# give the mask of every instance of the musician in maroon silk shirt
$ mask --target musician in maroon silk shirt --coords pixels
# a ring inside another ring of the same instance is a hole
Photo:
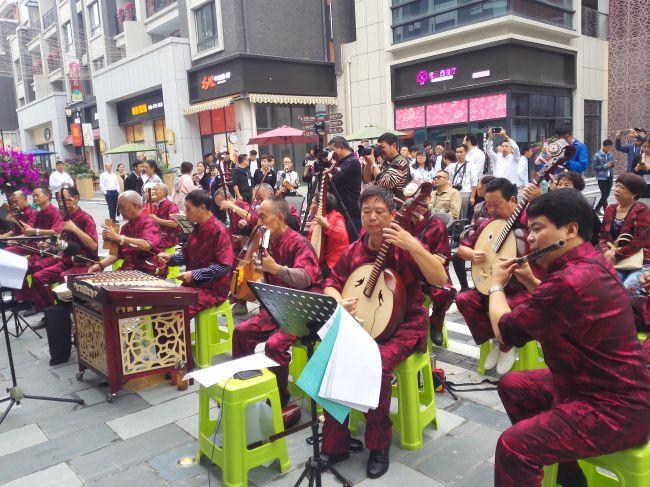
[[[90,267],[89,272],[98,272],[114,263],[120,258],[124,260],[121,270],[139,270],[145,272],[152,273],[154,268],[145,261],[155,259],[155,255],[163,249],[160,243],[160,233],[158,225],[147,215],[143,214],[143,199],[137,192],[129,190],[122,193],[118,199],[118,206],[120,213],[128,222],[121,227],[119,234],[110,228],[104,228],[102,235],[104,239],[120,244],[116,253],[113,249],[101,262]]]
[[[515,351],[511,347],[496,343],[488,315],[488,297],[473,289],[461,293],[456,296],[456,303],[468,326],[476,344],[480,345],[490,339],[494,341],[492,349],[485,362],[485,369],[488,370],[496,366],[498,373],[503,374],[510,370],[515,360]],[[492,217],[482,222],[476,229],[472,228],[466,237],[462,239],[457,254],[461,259],[475,263],[481,263],[485,257],[484,251],[473,250],[478,237],[488,224],[497,218],[508,219],[512,214],[517,205],[517,187],[505,178],[495,178],[488,183],[485,190],[485,204]],[[509,304],[513,307],[527,300],[530,295],[525,287],[515,278],[510,281],[506,287],[506,292]],[[518,254],[522,255],[527,252],[526,238],[529,230],[520,222],[525,220],[522,216],[513,231],[517,240]]]
[[[27,197],[23,191],[17,190],[10,197],[13,205],[18,211],[17,215],[13,215],[14,218],[23,223],[33,227],[35,224],[35,220],[38,212],[31,207],[28,202]],[[22,235],[22,230],[19,225],[14,225],[14,228],[10,231],[4,234],[0,235],[2,237],[9,237]]]
[[[536,260],[548,273],[543,281],[538,280],[527,265],[518,267],[512,259],[496,265],[493,270],[489,302],[490,320],[497,339],[511,346],[520,346],[531,340],[540,341],[548,369],[512,372],[499,381],[499,394],[513,425],[502,433],[497,445],[495,460],[495,486],[510,487],[541,485],[543,466],[559,463],[558,483],[564,486],[587,486],[576,460],[620,451],[646,443],[650,430],[650,373],[637,338],[627,293],[610,262],[589,243],[593,233],[593,212],[579,192],[572,189],[560,189],[539,197],[527,208],[530,250],[536,250],[561,240],[565,241],[564,247],[544,255]],[[532,293],[527,301],[513,308],[508,304],[503,288],[513,273]]]
[[[65,242],[78,244],[80,250],[78,256],[97,261],[98,238],[96,225],[93,217],[79,207],[79,194],[76,188],[63,187],[61,191],[62,195],[58,194],[57,199],[64,197],[69,219],[63,222],[60,239]],[[69,255],[61,254],[61,259],[54,260],[51,265],[33,274],[32,279],[32,285],[28,292],[29,299],[35,303],[35,309],[40,312],[47,307],[52,305],[54,301],[51,284],[65,281],[65,276],[70,275],[86,273],[92,262],[77,257],[73,258]],[[59,201],[59,207],[64,206]]]
[[[168,199],[168,187],[164,184],[158,184],[153,188],[152,197],[154,200],[154,212],[149,215],[152,220],[159,225],[161,235],[160,244],[164,249],[176,247],[180,239],[181,231],[177,222],[172,219],[169,215],[179,213],[179,209],[175,203]]]
[[[286,222],[290,215],[288,203],[281,196],[271,196],[259,206],[259,224],[265,226],[270,232],[270,245],[262,261],[265,281],[269,284],[315,292],[322,290],[322,278],[315,252],[305,237],[288,227]],[[271,370],[276,374],[282,405],[286,405],[291,397],[288,388],[288,365],[291,358],[288,350],[298,338],[282,332],[272,321],[267,311],[263,308],[257,315],[237,326],[234,331],[232,343],[233,359],[252,354],[259,343],[266,341],[265,354],[281,365]]]
[[[367,188],[360,196],[362,231],[360,239],[350,245],[338,260],[325,284],[325,294],[332,296],[352,315],[356,314],[357,300],[353,298],[343,298],[341,293],[350,274],[360,265],[373,263],[385,239],[394,245],[387,257],[386,266],[399,274],[403,281],[407,298],[407,308],[402,322],[393,336],[378,345],[382,361],[382,380],[378,407],[366,413],[365,446],[371,450],[367,468],[368,478],[378,478],[388,470],[389,452],[392,434],[392,425],[389,415],[390,411],[392,370],[417,350],[426,351],[427,317],[423,304],[424,299],[421,289],[421,282],[439,286],[447,282],[448,277],[442,263],[425,248],[420,241],[393,222],[395,207],[392,191],[376,185]],[[328,455],[330,463],[336,463],[349,458],[349,431],[346,424],[340,424],[326,412],[323,433],[323,452]]]
[[[225,226],[215,218],[211,211],[211,200],[208,192],[201,190],[196,190],[189,193],[184,200],[186,216],[190,222],[195,223],[195,227],[184,246],[172,256],[164,252],[158,253],[158,258],[169,265],[177,266],[185,265],[186,271],[178,275],[177,279],[183,281],[182,285],[196,289],[198,293],[197,304],[189,306],[189,313],[192,318],[199,312],[211,307],[220,305],[227,299],[230,287],[230,277],[235,258],[229,233]]]

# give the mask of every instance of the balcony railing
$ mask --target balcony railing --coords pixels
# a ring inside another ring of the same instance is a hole
[[[608,40],[608,15],[591,8],[582,5],[581,27],[581,31],[583,35],[596,38],[603,40]]]
[[[51,75],[54,71],[61,68],[61,59],[60,54],[49,54],[47,60],[48,70]]]
[[[46,30],[51,26],[55,24],[57,19],[57,13],[56,8],[52,8],[42,16],[42,24],[44,32]]]
[[[26,43],[29,43],[36,38],[37,38],[41,30],[41,24],[39,20],[37,20],[32,23],[29,26],[24,32],[24,38]]]
[[[123,23],[126,21],[137,21],[136,14],[136,10],[135,6],[131,6],[125,9],[119,8],[115,17],[116,21],[116,32],[119,34],[123,32],[124,28]]]
[[[172,5],[177,3],[177,0],[146,0],[146,14],[147,18],[164,9]]]
[[[570,0],[465,0],[458,2],[451,0],[444,2],[430,2],[426,0],[392,0],[392,17],[393,43],[400,43],[507,15],[513,15],[570,29],[573,29],[573,17],[574,11],[569,8],[571,4]]]

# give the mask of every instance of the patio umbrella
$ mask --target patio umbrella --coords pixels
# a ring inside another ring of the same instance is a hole
[[[390,129],[388,129],[375,125],[368,125],[348,135],[346,138],[349,141],[365,140],[366,139],[370,140],[377,139],[384,133],[388,132],[393,134],[398,137],[407,135],[405,133]]]
[[[144,144],[132,143],[129,143],[116,147],[105,152],[104,154],[120,154],[129,153],[146,152],[157,151],[157,147],[148,146]]]
[[[304,130],[297,129],[284,125],[275,129],[260,134],[248,140],[248,145],[256,144],[261,145],[289,144],[310,143],[318,144],[318,136],[313,136],[309,137],[303,135]]]
[[[45,156],[49,155],[56,154],[56,152],[45,150],[40,149],[36,149],[29,152],[29,154],[33,155],[34,156]]]

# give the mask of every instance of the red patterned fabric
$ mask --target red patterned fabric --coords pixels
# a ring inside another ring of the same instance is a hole
[[[35,226],[36,219],[38,212],[28,205],[16,216],[18,220],[27,225],[33,227]],[[13,235],[17,236],[22,235],[22,231],[20,227],[16,225],[14,225]]]
[[[240,221],[245,220],[233,211],[229,212],[230,220],[230,225],[229,229],[231,235],[239,235],[248,234],[252,228],[251,222],[252,218],[251,205],[247,202],[243,200],[237,199],[234,204],[239,208],[243,209],[249,213],[245,221],[246,221],[247,225],[244,229],[240,228],[239,223]],[[257,215],[255,215],[255,220],[257,219]]]
[[[628,393],[617,387],[600,390],[598,375],[573,374],[573,370],[563,370],[562,375],[569,374],[581,387],[571,397],[559,398],[556,380],[558,375],[553,368],[510,373],[501,378],[499,385],[499,395],[513,425],[501,434],[497,444],[495,458],[495,485],[503,487],[540,486],[543,475],[542,466],[560,462],[559,477],[577,472],[577,459],[601,455],[637,446],[646,442],[650,429],[650,407],[648,403],[648,376],[637,359],[624,369],[619,368],[621,383],[629,383],[628,376],[636,385]],[[565,356],[567,366],[571,364],[571,369],[581,369],[584,364],[606,370],[607,363],[599,363],[599,358],[582,355]],[[600,393],[602,400],[593,400],[593,393],[586,396],[580,393],[588,388]],[[602,345],[616,354],[616,345],[610,340],[604,340]],[[546,319],[545,324],[549,329],[555,328],[554,323],[563,328],[567,325]],[[567,340],[556,341],[558,350],[563,350],[568,354],[573,352],[562,347]],[[619,287],[612,284],[610,279],[609,287]],[[549,348],[545,346],[545,357]],[[593,323],[595,329],[600,323]],[[605,326],[612,333],[612,327]]]
[[[174,228],[166,227],[159,225],[160,231],[160,245],[165,248],[175,247],[178,243],[180,238],[181,230],[179,227]],[[171,214],[179,213],[179,210],[176,204],[168,199],[166,198],[155,204],[155,214],[158,218],[166,220],[172,220]]]
[[[32,275],[32,285],[28,292],[28,299],[34,302],[35,307],[39,312],[50,306],[54,303],[54,294],[52,290],[51,284],[56,283],[63,283],[65,280],[65,276],[86,273],[91,263],[72,266],[58,260],[58,262],[37,272]]]
[[[227,229],[212,215],[205,223],[196,226],[190,235],[186,244],[179,252],[184,255],[187,270],[201,269],[217,263],[232,267],[235,260],[231,239]],[[229,272],[220,278],[202,283],[193,281],[189,284],[183,283],[183,286],[187,286],[199,291],[197,303],[190,306],[189,311],[192,317],[198,312],[213,306],[218,306],[227,299],[229,291],[231,274]]]
[[[150,243],[152,252],[158,253],[164,250],[160,242],[160,237],[159,226],[147,215],[141,214],[141,215],[123,225],[120,230],[120,234],[130,238],[142,239]],[[121,270],[140,270],[146,272],[150,272],[145,263],[146,260],[155,257],[150,253],[134,247],[126,245],[119,247],[119,257],[125,260]]]
[[[50,203],[46,208],[39,211],[35,219],[34,227],[43,230],[53,230],[60,233],[63,222],[63,219],[60,210]]]
[[[270,316],[266,310],[262,309],[256,316],[239,324],[234,330],[232,342],[232,353],[234,358],[252,354],[256,345],[266,340],[265,354],[280,364],[280,367],[271,369],[277,376],[279,390],[283,400],[289,398],[288,383],[288,365],[291,358],[287,351],[295,341],[297,337],[290,336],[281,331],[272,321]],[[322,291],[322,278],[316,254],[310,244],[303,236],[288,227],[283,235],[276,240],[270,242],[269,253],[279,265],[303,270],[310,276],[312,284],[306,291],[318,292]],[[286,283],[277,276],[265,272],[265,282],[269,284],[287,287]]]
[[[631,299],[635,325],[638,331],[646,332],[650,332],[650,296],[646,295],[642,295],[640,296],[632,296]]]
[[[349,239],[345,224],[345,219],[338,211],[332,210],[325,216],[330,226],[328,229],[323,229],[324,241],[324,247],[325,255],[324,260],[328,267],[333,267],[340,256],[349,244]],[[307,239],[311,241],[313,225],[317,223],[313,222],[308,231]]]
[[[70,220],[83,232],[92,238],[96,243],[98,240],[98,236],[96,224],[92,216],[79,207],[75,211],[70,214]],[[98,260],[97,250],[93,251],[85,246],[79,238],[73,232],[63,231],[60,238],[68,242],[73,242],[79,245],[80,251],[78,255],[94,260]],[[66,269],[72,267],[73,263],[72,257],[63,254],[62,262],[66,265]],[[86,261],[80,262],[80,266],[87,268],[90,264]]]
[[[633,255],[644,248],[644,260],[650,260],[650,209],[644,204],[640,202],[636,202],[630,209],[620,230],[619,235],[627,233],[633,235],[634,238],[624,246],[621,250],[616,252],[616,258],[617,262]],[[615,217],[618,203],[614,203],[605,209],[602,225],[599,237],[600,249],[603,252],[609,249],[606,243],[615,241],[611,235],[611,225]]]

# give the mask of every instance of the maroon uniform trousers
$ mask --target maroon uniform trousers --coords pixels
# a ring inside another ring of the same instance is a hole
[[[392,371],[416,350],[426,351],[427,315],[423,305],[424,298],[421,289],[421,282],[425,280],[410,253],[394,247],[387,255],[386,265],[402,277],[407,298],[407,302],[404,319],[391,338],[379,344],[379,348],[382,361],[382,380],[378,407],[366,413],[366,424],[365,439],[366,447],[373,450],[382,449],[389,445],[392,437],[392,423],[390,419],[391,385]],[[325,283],[325,287],[332,287],[341,292],[351,272],[361,265],[374,262],[378,254],[366,245],[367,235],[363,234],[361,238],[350,245],[342,254]],[[329,454],[344,453],[348,451],[349,432],[346,426],[341,424],[326,412],[323,430],[323,452]]]
[[[256,316],[239,324],[234,331],[232,343],[232,349],[233,359],[253,353],[256,346],[260,343],[266,341],[265,354],[270,358],[276,361],[281,366],[270,369],[276,374],[280,395],[283,402],[288,401],[290,394],[288,388],[288,367],[291,357],[287,350],[296,342],[297,338],[281,331],[272,321],[266,310],[262,310]],[[303,236],[288,227],[283,235],[276,241],[271,241],[269,253],[279,265],[303,270],[310,276],[311,284],[307,291],[318,292],[322,291],[322,279],[317,257],[313,248]],[[278,277],[267,273],[264,278],[267,283],[286,287],[288,285]]]
[[[610,263],[587,242],[568,252],[551,264],[548,277],[535,289],[529,300],[501,317],[499,327],[504,342],[514,346],[520,346],[534,338],[541,343],[548,369],[508,373],[499,382],[499,394],[513,425],[502,434],[497,444],[495,460],[495,485],[501,487],[535,486],[541,484],[543,465],[560,463],[559,479],[577,471],[576,460],[622,450],[640,445],[646,441],[650,432],[650,374],[632,323],[633,318],[626,292]]]

